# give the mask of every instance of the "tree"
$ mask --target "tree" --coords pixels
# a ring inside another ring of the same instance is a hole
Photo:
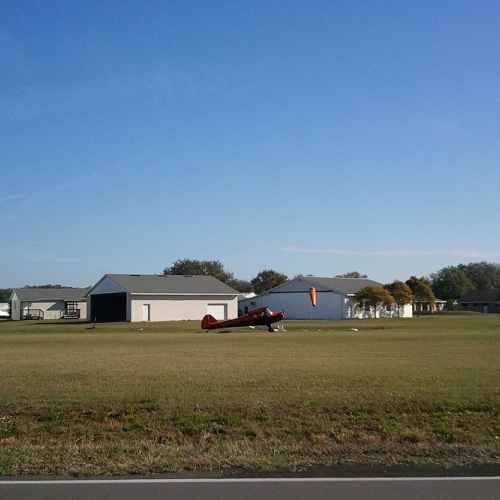
[[[427,302],[432,304],[435,302],[436,298],[432,290],[429,280],[422,278],[417,278],[413,276],[406,281],[406,283],[410,288],[414,297],[414,301]]]
[[[335,277],[340,278],[367,278],[367,276],[366,274],[362,274],[357,271],[351,271],[353,272],[348,272],[344,274],[340,274],[335,276]]]
[[[476,262],[478,263],[461,264],[454,266],[448,266],[431,275],[432,281],[432,287],[435,295],[446,300],[452,302],[461,298],[467,289],[485,289],[500,288],[500,264],[484,262]]]
[[[398,318],[401,314],[401,309],[404,305],[413,303],[413,294],[411,288],[407,284],[397,280],[392,283],[388,284],[383,287],[393,296],[394,300],[398,307]]]
[[[170,267],[164,269],[164,274],[169,275],[206,275],[213,276],[223,282],[227,283],[235,278],[232,273],[225,271],[223,264],[218,261],[197,260],[191,259],[179,259],[173,263]]]
[[[461,298],[467,289],[474,288],[474,284],[468,277],[464,269],[459,266],[448,266],[431,275],[432,281],[432,289],[436,297],[449,301],[457,300]]]
[[[430,313],[433,308],[436,298],[432,290],[431,285],[429,280],[425,278],[416,278],[415,276],[411,276],[406,282],[412,291],[414,299],[413,300],[413,313],[420,311],[421,313],[424,309],[428,309]]]
[[[253,287],[251,283],[249,281],[236,279],[230,279],[227,283],[229,286],[238,291],[242,293],[246,293],[251,292],[253,291]]]
[[[500,288],[500,266],[499,264],[484,262],[476,262],[478,263],[461,264],[457,267],[462,270],[470,281],[472,282],[473,288],[480,289]]]
[[[0,289],[0,302],[6,302],[10,300],[10,296],[12,291],[11,289]]]
[[[287,281],[288,277],[285,275],[280,273],[273,270],[264,270],[259,272],[255,278],[251,282],[254,289],[255,293],[260,294],[266,291]]]
[[[381,286],[369,286],[362,289],[356,293],[355,298],[355,302],[365,307],[365,309],[367,305],[373,307],[375,318],[378,309],[383,306],[390,306],[396,301],[389,292],[388,290]]]

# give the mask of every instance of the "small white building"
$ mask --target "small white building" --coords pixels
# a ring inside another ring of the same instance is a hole
[[[217,319],[229,319],[237,317],[237,302],[238,292],[215,278],[211,276],[156,275],[124,274],[105,274],[88,292],[87,320],[92,321],[130,321],[134,322],[147,321],[200,320],[204,315],[210,314]]]
[[[274,311],[285,310],[287,319],[326,319],[330,320],[349,319],[360,319],[378,317],[398,317],[397,305],[390,308],[379,308],[375,311],[366,309],[355,303],[354,296],[362,289],[369,286],[382,286],[382,284],[365,278],[339,278],[306,276],[294,278],[280,285],[259,296],[239,301],[238,311],[241,316],[254,308],[266,306]],[[401,308],[399,317],[412,317],[412,305],[408,304]],[[309,290],[313,286],[317,292],[317,307],[312,307],[309,294]]]
[[[86,309],[87,305],[86,295],[89,289],[87,288],[17,288],[12,291],[11,298],[11,320],[33,319],[42,320],[52,320],[65,318],[78,319],[85,319],[87,315]]]
[[[9,302],[0,302],[0,318],[9,318],[10,316],[10,306]]]

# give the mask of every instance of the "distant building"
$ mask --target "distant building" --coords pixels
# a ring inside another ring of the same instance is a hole
[[[366,278],[338,278],[307,276],[300,276],[275,287],[264,294],[251,298],[240,300],[238,306],[239,315],[242,315],[255,308],[265,306],[274,311],[279,310],[285,310],[287,319],[332,319],[330,320],[380,317],[394,317],[398,315],[396,306],[388,308],[367,309],[355,303],[354,296],[362,289],[369,286],[382,286],[382,284]],[[317,292],[317,307],[312,307],[309,295],[309,290],[313,286]],[[412,317],[412,307],[410,303],[402,307],[400,317]]]
[[[9,302],[0,302],[0,318],[6,318],[10,317],[10,306]]]
[[[418,315],[423,314],[432,314],[442,312],[446,309],[447,300],[435,299],[433,302],[421,300],[415,300],[413,306],[413,313]]]
[[[87,288],[17,288],[12,291],[11,298],[11,319],[16,320],[30,319],[45,320],[49,319],[51,320],[64,318],[85,319],[87,302],[86,295],[89,289]]]
[[[500,289],[471,289],[466,291],[462,298],[458,301],[462,309],[468,311],[474,311],[484,313],[495,313],[500,312]]]

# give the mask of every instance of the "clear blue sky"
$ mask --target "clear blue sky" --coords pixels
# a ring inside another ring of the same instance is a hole
[[[11,0],[0,3],[0,206],[1,212],[0,287],[49,282],[82,285],[95,282],[104,272],[159,272],[178,257],[219,259],[240,278],[250,278],[263,268],[273,268],[291,275],[299,273],[325,275],[357,270],[384,281],[432,272],[446,264],[483,260],[500,261],[500,9],[497,2],[303,1],[119,1],[51,2]]]

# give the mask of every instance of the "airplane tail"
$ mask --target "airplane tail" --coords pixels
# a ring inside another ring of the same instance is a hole
[[[204,316],[201,323],[201,328],[204,329],[208,329],[218,321],[211,315],[208,314]]]

